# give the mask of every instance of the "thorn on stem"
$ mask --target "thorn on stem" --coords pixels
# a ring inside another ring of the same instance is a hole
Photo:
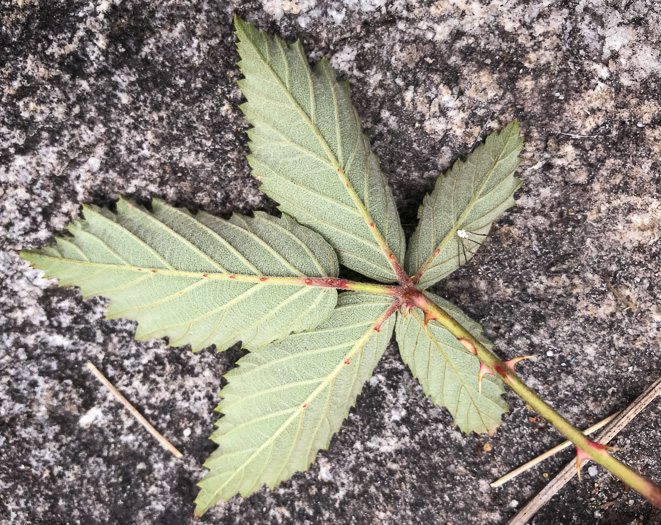
[[[407,316],[409,314],[410,310],[413,305],[409,303],[405,303],[400,306],[400,312],[404,320]]]
[[[477,355],[477,349],[476,349],[474,344],[468,340],[464,338],[459,338],[458,341],[468,350],[474,355]]]
[[[577,475],[580,482],[581,479],[581,467],[583,462],[586,462],[592,459],[587,452],[577,447],[576,446],[577,454],[577,463],[576,461]],[[617,447],[608,446],[595,442],[591,440],[587,440],[590,444],[597,452],[602,453],[607,453],[608,450],[618,450]]]
[[[496,373],[489,368],[484,363],[480,363],[480,368],[478,374],[478,389],[481,394],[482,382],[485,375],[497,375],[509,382],[511,379],[508,372],[498,365],[494,365],[494,369]],[[522,360],[530,358],[537,357],[536,355],[530,355],[528,356],[523,356],[504,361],[503,364],[513,372],[515,372],[515,365]]]
[[[511,360],[504,361],[504,363],[510,370],[515,371],[514,369],[515,365],[519,363],[520,361],[531,358],[535,358],[538,356],[536,355],[530,355],[526,356],[522,356],[510,359]]]
[[[437,318],[434,315],[427,311],[425,311],[424,314],[424,326],[426,334],[429,336],[430,334],[428,327],[428,322]]]
[[[480,366],[478,374],[478,390],[481,395],[482,391],[482,381],[485,375],[489,374],[494,375],[494,374],[484,363],[480,363]]]

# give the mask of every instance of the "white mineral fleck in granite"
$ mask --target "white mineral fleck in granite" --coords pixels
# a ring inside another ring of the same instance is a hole
[[[103,420],[103,413],[101,409],[97,407],[93,407],[80,417],[78,421],[79,426],[85,428],[91,425]]]

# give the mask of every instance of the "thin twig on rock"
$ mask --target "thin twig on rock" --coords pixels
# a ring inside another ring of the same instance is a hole
[[[551,457],[559,452],[572,445],[571,441],[564,441],[564,442],[551,449],[532,460],[526,463],[490,484],[491,488],[496,488],[500,486],[533,467],[549,457]],[[587,435],[600,429],[609,423],[620,414],[620,410],[592,426],[583,431]]]
[[[161,434],[149,423],[127,399],[123,396],[97,368],[93,363],[89,362],[86,364],[90,370],[110,391],[117,400],[126,407],[133,416],[169,451],[176,457],[180,459],[184,455],[179,451]]]
[[[617,298],[621,300],[627,307],[625,311],[630,309],[633,311],[639,310],[639,305],[635,299],[627,296],[627,297],[623,296],[620,292],[619,293],[611,283],[607,275],[603,272],[603,277],[605,281],[607,286]]]

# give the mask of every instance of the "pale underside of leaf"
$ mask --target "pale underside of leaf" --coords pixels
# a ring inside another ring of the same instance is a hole
[[[337,294],[333,289],[305,286],[305,277],[336,277],[340,267],[333,250],[319,235],[286,216],[279,219],[259,212],[253,218],[236,215],[226,222],[201,211],[195,215],[154,200],[151,211],[121,198],[115,213],[91,205],[84,208],[85,220],[78,220],[68,228],[71,237],[57,239],[57,246],[22,252],[22,256],[36,267],[45,271],[47,277],[59,278],[61,285],[79,286],[84,297],[100,295],[109,299],[107,318],[125,318],[138,321],[136,339],[143,340],[168,336],[170,346],[191,345],[194,351],[215,344],[220,351],[241,340],[245,348],[256,348],[300,331],[316,326],[329,316],[336,304]]]
[[[362,131],[358,117],[350,99],[348,85],[337,81],[333,70],[325,59],[311,69],[299,41],[290,46],[277,37],[272,37],[237,19],[238,50],[241,56],[240,68],[245,77],[238,83],[248,102],[240,107],[253,128],[249,131],[251,154],[248,158],[254,174],[262,183],[261,190],[278,202],[280,209],[322,235],[337,251],[340,263],[369,277],[384,282],[398,280],[390,253],[398,260],[403,260],[405,253],[405,239],[391,190],[366,137]]]
[[[420,382],[426,395],[430,396],[434,404],[443,406],[449,410],[459,428],[466,433],[474,432],[481,433],[491,431],[499,425],[503,413],[507,411],[507,406],[501,396],[504,392],[502,382],[492,376],[487,376],[483,379],[481,393],[478,384],[478,376],[480,365],[478,358],[471,353],[447,330],[435,321],[430,321],[425,332],[423,313],[414,307],[405,320],[399,312],[396,327],[396,337],[403,360],[410,368],[413,374]],[[426,295],[435,302],[477,338],[482,330],[480,325],[463,314],[457,307],[437,296],[427,293]]]
[[[469,154],[465,162],[458,160],[446,174],[440,176],[432,193],[425,196],[418,214],[419,224],[410,241],[406,257],[406,269],[420,289],[425,289],[451,273],[472,258],[489,232],[492,224],[504,211],[515,204],[513,195],[522,182],[513,175],[520,161],[519,156],[523,140],[519,135],[519,127],[515,120],[499,132],[492,133],[476,150]]]
[[[337,306],[330,318],[314,330],[290,336],[280,344],[275,343],[251,353],[239,360],[238,367],[226,375],[229,383],[219,394],[224,397],[216,410],[224,413],[212,438],[219,446],[204,465],[211,470],[200,483],[201,491],[196,501],[198,516],[222,499],[226,500],[237,494],[248,496],[265,484],[272,488],[298,471],[307,470],[319,450],[328,448],[331,437],[339,428],[390,341],[394,325],[394,315],[381,324],[380,332],[375,330],[391,304],[389,298],[353,292],[340,293]]]

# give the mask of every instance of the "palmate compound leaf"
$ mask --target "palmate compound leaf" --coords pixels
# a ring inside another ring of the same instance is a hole
[[[382,283],[397,281],[392,259],[403,261],[405,253],[405,239],[391,190],[366,137],[362,131],[358,117],[350,99],[348,84],[337,81],[333,70],[325,59],[310,68],[299,41],[289,46],[277,36],[273,38],[236,18],[236,33],[239,39],[240,68],[245,78],[239,81],[239,85],[248,102],[241,106],[247,121],[254,126],[248,132],[252,152],[248,158],[254,174],[262,183],[260,189],[279,203],[279,208],[323,236],[337,251],[340,263]]]
[[[507,405],[501,396],[504,392],[503,384],[500,380],[488,375],[483,378],[481,392],[478,385],[478,376],[480,365],[478,358],[467,350],[451,333],[434,320],[430,321],[426,332],[422,312],[413,307],[405,319],[400,313],[397,314],[396,337],[402,358],[422,385],[424,391],[436,405],[444,406],[449,410],[460,429],[466,433],[475,432],[480,433],[492,431],[500,424],[501,415],[507,411]],[[424,293],[459,323],[488,347],[493,346],[479,335],[482,331],[481,326],[463,313],[460,309],[436,295],[426,292]]]
[[[79,286],[84,297],[99,295],[110,299],[107,318],[126,318],[139,321],[135,339],[144,340],[168,336],[171,347],[190,344],[194,351],[215,344],[220,351],[241,340],[245,348],[257,348],[295,332],[315,327],[330,315],[337,301],[337,293],[334,289],[305,286],[305,277],[334,277],[340,268],[334,251],[319,235],[285,216],[279,219],[259,212],[252,218],[236,215],[225,221],[203,212],[193,215],[186,210],[172,207],[154,198],[151,212],[136,204],[120,198],[116,213],[93,206],[84,207],[85,220],[78,220],[68,227],[71,237],[57,239],[57,246],[21,252],[21,256],[46,273],[46,277],[60,278],[60,285]]]
[[[425,289],[451,273],[469,260],[477,250],[489,231],[493,222],[507,209],[515,204],[513,195],[523,182],[513,176],[520,161],[518,156],[522,148],[523,139],[519,135],[519,126],[515,120],[499,132],[494,132],[466,158],[465,162],[458,160],[448,172],[439,177],[432,193],[425,196],[418,213],[419,223],[410,241],[406,257],[405,268],[419,289]]]
[[[265,484],[272,488],[298,471],[307,470],[319,450],[328,448],[332,434],[337,432],[391,339],[394,323],[394,315],[381,323],[391,303],[391,298],[354,292],[344,292],[339,295],[338,304],[330,318],[316,329],[290,336],[281,343],[275,343],[250,353],[238,361],[238,367],[224,376],[230,381],[219,394],[224,397],[216,409],[223,414],[212,437],[219,447],[204,464],[210,470],[199,484],[201,491],[197,499],[196,515],[200,515],[220,500],[227,500],[239,493],[246,496],[258,490]]]

